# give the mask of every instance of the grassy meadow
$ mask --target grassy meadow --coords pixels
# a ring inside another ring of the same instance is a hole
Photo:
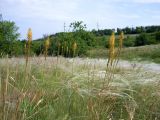
[[[156,120],[160,119],[160,93],[159,95],[160,87],[159,83],[160,74],[158,71],[150,70],[134,62],[123,63],[119,62],[117,66],[107,68],[107,59],[72,58],[56,57],[46,57],[46,61],[44,57],[33,57],[29,59],[27,67],[26,66],[24,58],[4,58],[0,60],[1,92],[3,91],[0,103],[0,115],[3,120]]]
[[[96,31],[89,32],[84,30],[85,26],[82,21],[80,22],[71,23],[72,32],[66,32],[58,33],[54,35],[46,36],[42,39],[36,41],[32,41],[32,28],[28,29],[27,40],[19,41],[15,41],[19,34],[13,35],[14,41],[3,31],[0,49],[0,94],[0,120],[160,120],[160,71],[160,46],[159,42],[160,34],[157,30],[160,26],[154,27],[146,27],[146,30],[154,28],[157,33],[150,34],[142,32],[125,37],[123,30],[116,33],[112,30]],[[11,28],[15,23],[5,22],[2,21],[2,29],[6,23],[6,29],[10,24]],[[110,36],[102,36],[103,32]],[[13,29],[12,33],[16,33]],[[146,63],[143,61],[149,61]]]

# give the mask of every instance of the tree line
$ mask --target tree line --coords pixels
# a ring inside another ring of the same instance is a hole
[[[113,31],[117,34],[119,34],[123,31],[124,34],[134,34],[147,33],[151,33],[160,31],[160,26],[156,25],[158,26],[151,25],[153,26],[143,26],[131,27],[119,28],[115,29],[111,29],[97,30],[94,29],[90,32],[93,32],[96,36],[111,35],[112,31]]]
[[[144,27],[128,28],[128,27],[121,29],[117,28],[117,32],[113,29],[98,30],[86,31],[86,25],[81,21],[76,21],[70,24],[70,32],[63,32],[57,33],[53,35],[47,35],[40,39],[35,40],[34,39],[30,45],[30,54],[33,55],[39,55],[46,54],[46,49],[45,47],[47,43],[47,54],[50,55],[61,55],[67,57],[81,56],[85,55],[86,51],[97,47],[104,48],[108,48],[108,44],[109,37],[113,31],[114,33],[118,35],[122,30],[125,35],[124,40],[124,47],[139,46],[160,43],[160,27],[158,26],[148,26]],[[19,37],[18,28],[14,22],[10,21],[0,21],[0,55],[1,57],[6,55],[13,56],[22,56],[26,53],[25,48],[27,40],[19,40]],[[118,38],[116,35],[116,40],[118,40]],[[48,42],[45,41],[48,40]]]

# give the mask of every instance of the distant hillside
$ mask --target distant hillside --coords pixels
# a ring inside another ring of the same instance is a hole
[[[160,63],[160,44],[156,44],[158,45],[148,45],[137,47],[131,47],[123,48],[121,52],[120,57],[122,59],[128,60],[145,61],[150,61],[158,63]],[[93,58],[107,58],[108,56],[107,57],[108,53],[108,49],[103,49],[105,48],[101,49],[99,48],[97,49],[92,49],[87,52],[87,56]]]

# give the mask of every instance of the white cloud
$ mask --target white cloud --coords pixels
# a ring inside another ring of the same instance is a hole
[[[133,0],[133,2],[140,3],[160,3],[160,0]]]
[[[153,3],[160,3],[160,0],[113,0],[113,2],[121,2],[126,3],[124,2],[131,3],[146,3],[144,4]]]
[[[0,5],[0,9],[6,18],[14,21],[19,25],[21,33],[23,33],[27,33],[23,31],[31,26],[37,33],[35,33],[35,38],[42,36],[42,33],[55,32],[62,31],[63,29],[63,24],[65,21],[67,25],[71,22],[75,21],[76,20],[83,20],[88,26],[89,29],[96,28],[97,21],[99,24],[100,28],[103,28],[121,26],[123,27],[134,24],[151,23],[158,23],[159,17],[151,17],[154,16],[158,16],[160,12],[160,6],[156,8],[152,8],[155,6],[150,6],[150,3],[154,3],[158,6],[160,2],[160,0],[111,0],[113,1],[105,0],[50,0],[0,0],[1,1]],[[22,38],[25,36],[22,34]],[[148,18],[150,19],[152,20],[148,20]]]

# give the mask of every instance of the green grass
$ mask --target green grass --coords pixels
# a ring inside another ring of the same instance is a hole
[[[155,79],[160,78],[160,74],[147,72],[137,68],[117,68],[113,71],[107,71],[107,75],[108,76],[104,77],[106,66],[107,60],[106,63],[104,62],[77,58],[73,59],[58,58],[58,62],[56,58],[47,58],[46,62],[43,58],[32,58],[27,68],[25,68],[25,60],[22,58],[15,58],[11,59],[0,59],[0,71],[1,75],[0,76],[2,81],[8,79],[8,91],[6,95],[5,111],[0,111],[0,115],[4,115],[6,120],[10,120],[10,118],[13,120],[104,120],[108,119],[113,120],[117,120],[121,119],[128,120],[149,120],[160,119],[159,110],[160,104],[160,98],[159,93],[160,87]],[[110,73],[115,77],[110,81],[109,85],[107,84]],[[150,82],[145,82],[145,79],[153,79],[154,81]],[[19,103],[19,107],[16,111],[16,107]],[[1,84],[1,88],[4,86]]]
[[[126,60],[136,60],[145,61],[149,61],[157,63],[160,63],[160,44],[156,45],[148,45],[140,47],[135,47],[123,48],[123,50],[121,52],[120,58]],[[87,53],[87,56],[93,58],[107,58],[108,52],[108,50],[106,49],[91,49],[93,50],[89,50]]]

